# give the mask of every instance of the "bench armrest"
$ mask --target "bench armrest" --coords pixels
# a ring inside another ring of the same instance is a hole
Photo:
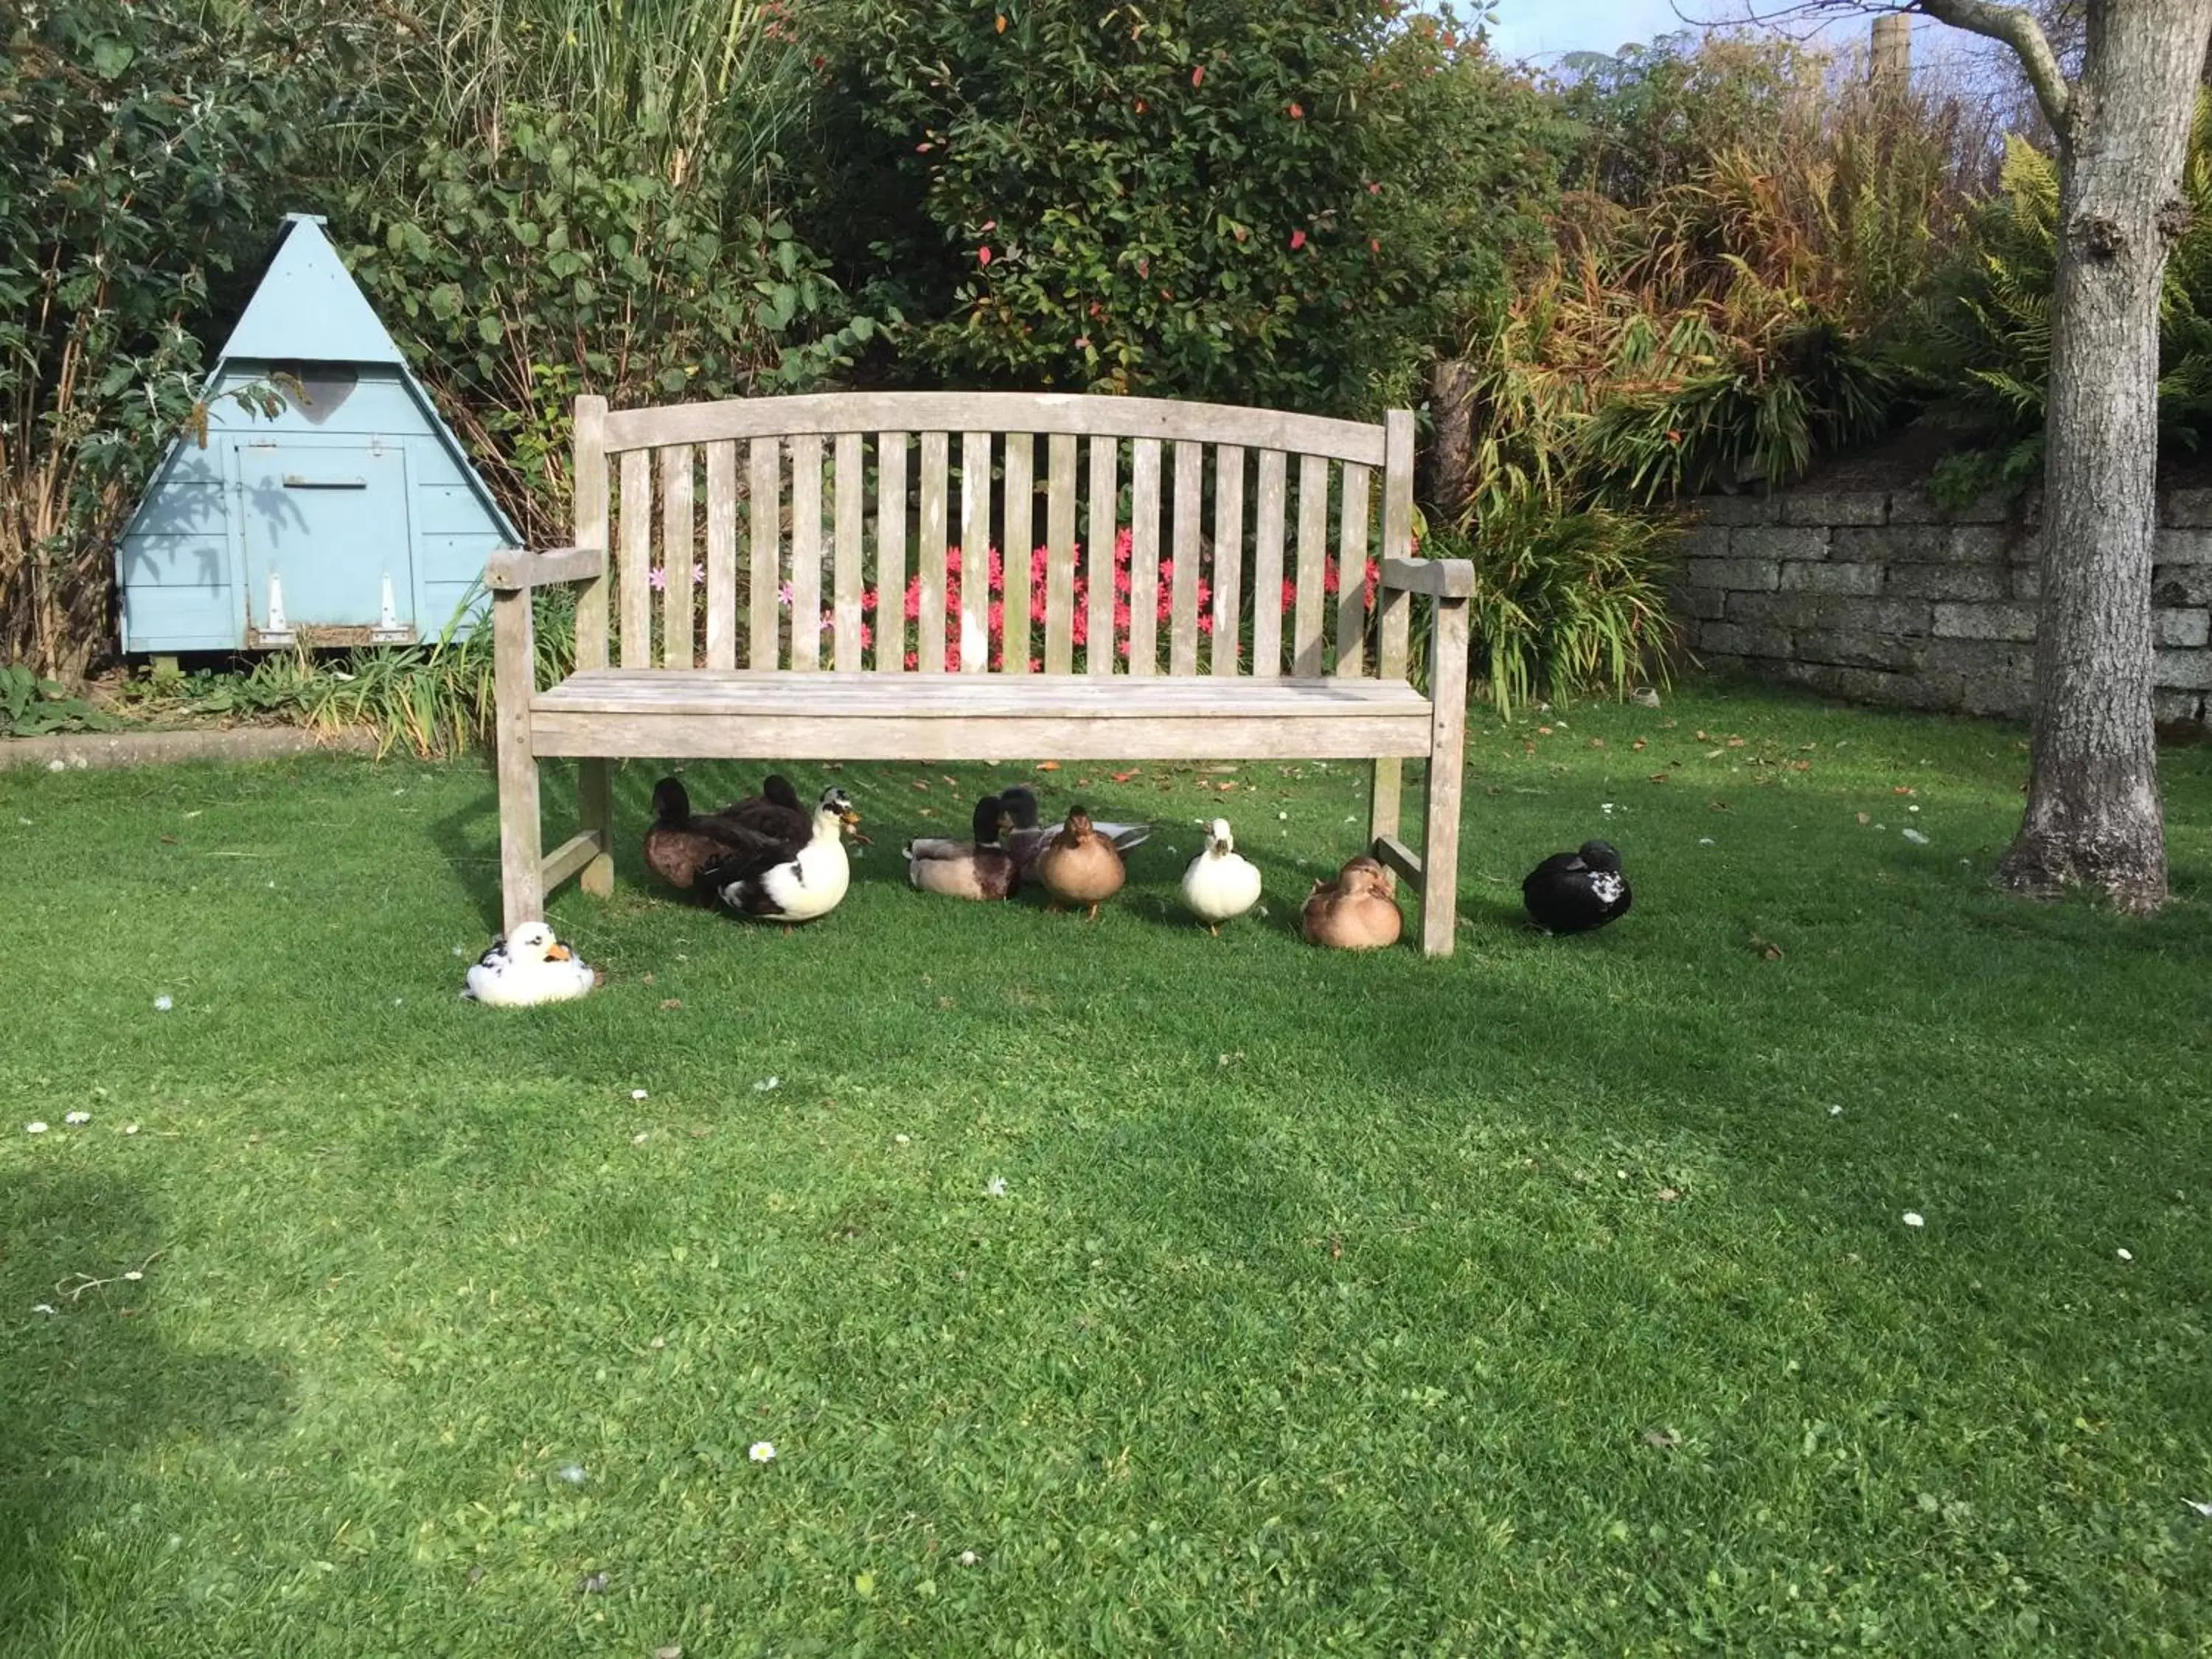
[[[1468,599],[1474,592],[1474,563],[1465,559],[1415,559],[1390,557],[1381,561],[1380,580],[1382,588],[1423,593],[1441,599]]]
[[[606,550],[593,547],[569,547],[538,552],[520,549],[503,549],[495,552],[486,562],[484,585],[494,592],[524,591],[542,586],[589,580],[603,575],[606,566]]]

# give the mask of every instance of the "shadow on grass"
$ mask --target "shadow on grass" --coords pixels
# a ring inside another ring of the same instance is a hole
[[[0,1651],[56,1652],[64,1632],[81,1634],[88,1609],[80,1604],[74,1565],[91,1554],[149,1562],[161,1552],[172,1517],[189,1510],[190,1493],[135,1468],[136,1455],[151,1448],[182,1448],[271,1432],[289,1407],[289,1386],[278,1368],[254,1354],[180,1350],[166,1337],[161,1304],[162,1227],[140,1200],[108,1176],[74,1174],[31,1177],[0,1191],[0,1392],[8,1422],[0,1439]],[[110,1577],[103,1571],[86,1574],[87,1583]]]

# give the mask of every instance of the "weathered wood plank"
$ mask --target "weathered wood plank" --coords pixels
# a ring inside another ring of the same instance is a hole
[[[921,516],[918,553],[921,592],[917,666],[923,673],[941,673],[945,671],[949,495],[949,438],[946,431],[924,431],[921,437]]]
[[[993,478],[993,434],[987,431],[965,431],[961,437],[961,495],[960,670],[963,673],[987,672],[989,661],[988,616],[989,602],[988,555],[991,540],[991,495]]]
[[[603,547],[578,546],[537,552],[519,549],[503,549],[493,553],[485,563],[484,585],[493,592],[520,591],[537,586],[592,580],[605,574],[606,556]]]
[[[1022,676],[1030,671],[1033,544],[1035,439],[1030,433],[1011,432],[1003,436],[1004,530],[1003,539],[1002,665],[1004,672]]]
[[[1318,678],[1323,671],[1325,651],[1326,569],[1328,550],[1328,461],[1325,457],[1308,455],[1302,457],[1298,492],[1298,524],[1296,599],[1291,673],[1294,678]]]
[[[534,636],[530,592],[520,589],[495,593],[493,598],[494,672],[503,929],[509,930],[542,915],[543,892],[539,884],[541,836],[538,772],[533,744]],[[595,756],[605,751],[587,744],[580,752]]]
[[[583,872],[604,854],[605,847],[598,835],[584,830],[568,839],[542,860],[539,879],[541,894],[549,893],[571,877]]]
[[[792,550],[789,667],[794,671],[810,672],[820,667],[823,556],[822,514],[823,440],[819,435],[805,434],[792,438]]]
[[[881,431],[877,439],[878,469],[876,584],[878,604],[875,627],[874,665],[878,672],[904,672],[904,599],[907,580],[908,434],[902,431]]]
[[[1377,672],[1382,682],[1402,683],[1408,673],[1412,599],[1407,589],[1390,585],[1392,566],[1410,557],[1413,491],[1414,428],[1410,411],[1395,410],[1386,414],[1386,453],[1379,559],[1381,579],[1377,596]],[[1370,838],[1396,838],[1401,821],[1402,760],[1385,756],[1374,763],[1370,799]]]
[[[1158,672],[1158,581],[1162,453],[1159,441],[1147,439],[1133,442],[1132,489],[1132,546],[1129,643],[1127,673],[1147,678]]]
[[[856,718],[966,719],[1023,714],[1139,721],[1169,713],[1200,717],[1210,712],[1319,721],[1393,714],[1422,720],[1425,754],[1429,700],[1406,684],[1370,679],[1269,680],[1160,677],[1104,684],[1088,677],[930,676],[896,677],[836,672],[799,676],[778,672],[617,669],[574,674],[536,696],[532,704],[538,711],[639,713],[672,709],[736,718],[761,713],[799,715],[830,709]]]
[[[600,899],[612,895],[615,863],[611,855],[613,820],[611,767],[604,758],[585,758],[579,761],[577,793],[580,834],[593,838],[599,854],[582,868],[580,884],[586,893]]]
[[[1384,430],[1372,424],[1287,412],[1174,400],[1086,395],[954,392],[852,392],[747,398],[613,411],[607,416],[605,440],[611,451],[775,435],[830,435],[850,430],[990,430],[1246,445],[1377,465],[1384,461]]]
[[[1112,437],[1094,434],[1089,442],[1090,482],[1089,533],[1086,551],[1087,611],[1086,672],[1093,677],[1112,674],[1115,654],[1114,602],[1115,552],[1119,485],[1119,443]]]
[[[1431,741],[1425,776],[1426,805],[1422,902],[1422,946],[1430,957],[1449,956],[1453,951],[1457,919],[1455,903],[1468,662],[1471,605],[1468,600],[1439,599],[1434,602],[1430,678],[1433,702]]]
[[[662,520],[660,541],[663,574],[661,660],[666,665],[687,668],[696,667],[694,551],[696,536],[693,449],[688,446],[675,446],[659,452]]]
[[[866,491],[863,434],[856,432],[839,434],[835,441],[833,520],[834,526],[834,664],[838,670],[856,671],[862,667],[863,527]]]
[[[1223,445],[1215,453],[1215,504],[1212,574],[1212,629],[1208,664],[1216,677],[1234,677],[1239,672],[1245,472],[1245,450],[1240,446]]]
[[[1074,553],[1077,493],[1077,440],[1073,434],[1055,434],[1048,440],[1047,527],[1048,547],[1044,665],[1048,674],[1066,674],[1072,672],[1074,584]]]
[[[1414,486],[1415,433],[1412,411],[1395,409],[1386,412],[1382,535],[1379,555],[1384,562],[1413,556],[1412,531]]]
[[[608,404],[603,396],[579,395],[574,403],[572,477],[572,543],[576,548],[598,548],[602,558],[588,585],[578,594],[575,628],[576,661],[580,667],[603,667],[608,660],[610,595],[606,576],[611,552],[608,459],[604,437]]]
[[[1205,446],[1187,441],[1176,443],[1175,456],[1170,606],[1170,672],[1174,676],[1194,676],[1198,672],[1198,588],[1200,575]]]
[[[1474,566],[1467,560],[1390,557],[1381,562],[1381,585],[1395,591],[1456,599],[1471,598],[1474,589]]]
[[[652,452],[640,449],[623,454],[621,465],[620,532],[623,548],[617,580],[621,596],[620,662],[625,668],[650,666],[652,660],[650,570],[653,527]]]
[[[805,714],[749,717],[741,740],[748,757],[758,759],[815,758],[831,753],[851,761],[887,760],[961,762],[1025,760],[1042,753],[1072,760],[1139,759],[1213,759],[1226,754],[1258,760],[1358,759],[1382,752],[1416,752],[1426,736],[1426,724],[1416,718],[1355,717],[1310,722],[1211,713],[1161,717],[1142,722],[1013,715],[974,720],[872,720],[850,716],[828,704]],[[736,738],[726,715],[650,714],[620,715],[553,712],[532,716],[537,752],[552,757],[585,754],[624,758],[726,759]]]
[[[1418,889],[1424,884],[1422,859],[1394,835],[1375,837],[1370,845],[1370,854],[1395,872]]]
[[[1286,507],[1286,455],[1279,449],[1263,450],[1258,465],[1258,491],[1252,586],[1254,615],[1252,674],[1261,678],[1279,676],[1282,659],[1283,574]]]
[[[781,444],[778,438],[756,438],[750,445],[749,559],[750,595],[748,667],[762,671],[780,666],[780,634]]]
[[[1364,636],[1368,622],[1365,576],[1370,532],[1370,469],[1348,465],[1342,469],[1337,555],[1339,588],[1335,630],[1337,654],[1335,672],[1340,676],[1359,676],[1364,669]]]
[[[706,666],[729,670],[736,666],[738,595],[736,556],[738,505],[736,447],[734,442],[717,442],[707,446],[707,579]]]

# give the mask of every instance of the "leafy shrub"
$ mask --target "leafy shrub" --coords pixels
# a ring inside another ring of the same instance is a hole
[[[16,738],[40,736],[63,731],[110,729],[120,722],[96,706],[70,696],[61,684],[39,676],[19,664],[0,665],[0,736]]]
[[[916,323],[910,368],[962,382],[1064,386],[1347,410],[1370,406],[1449,319],[1503,283],[1505,252],[1537,230],[1528,210],[1551,179],[1547,118],[1534,95],[1433,17],[1399,21],[1396,0],[1178,0],[1142,9],[1071,0],[856,0],[823,17],[836,106],[850,117],[836,137],[833,211],[855,231],[842,251],[854,269],[875,272]]]
[[[339,0],[19,0],[0,22],[0,657],[20,658],[44,673],[75,679],[112,637],[112,548],[166,439],[204,417],[196,400],[204,360],[198,339],[262,254],[307,138],[343,114],[383,26]]]

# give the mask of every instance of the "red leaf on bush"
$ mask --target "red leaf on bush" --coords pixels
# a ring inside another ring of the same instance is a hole
[[[1293,231],[1289,240],[1289,245],[1291,250],[1295,251],[1304,247],[1307,240],[1306,234],[1303,229]]]
[[[1202,83],[1205,71],[1202,64],[1193,69],[1191,79],[1191,83],[1194,88],[1200,87]]]
[[[989,246],[985,246],[979,248],[977,253],[979,265],[988,266],[992,258],[992,252]]]

